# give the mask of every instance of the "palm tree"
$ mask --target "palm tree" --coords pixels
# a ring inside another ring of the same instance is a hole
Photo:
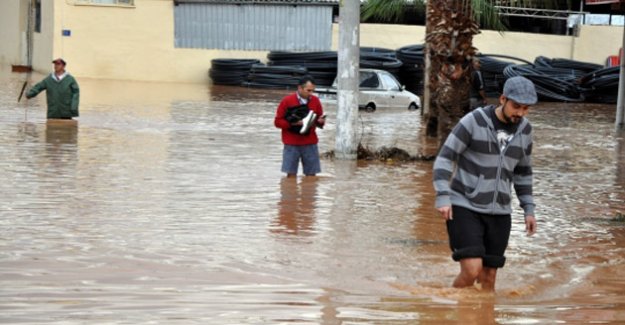
[[[417,8],[426,8],[426,61],[429,56],[430,67],[429,72],[429,87],[431,95],[429,104],[430,109],[426,116],[426,135],[431,136],[438,136],[440,146],[444,142],[453,127],[469,109],[469,101],[470,79],[472,66],[471,62],[476,53],[476,48],[472,46],[474,36],[480,32],[478,22],[485,27],[501,31],[505,30],[504,22],[497,13],[495,5],[502,5],[522,7],[536,7],[538,1],[526,0],[504,1],[488,0],[368,0],[363,7],[362,12],[363,20],[373,17],[378,19],[395,20],[401,19],[406,6],[413,6]],[[539,1],[542,8],[557,6],[558,0]]]
[[[479,28],[472,16],[472,7],[470,1],[436,0],[430,0],[426,15],[426,48],[430,63],[429,85],[430,91],[430,110],[427,117],[427,135],[439,135],[439,143],[442,144],[453,127],[468,110],[469,106],[470,76],[471,78],[470,63],[476,52],[472,44],[473,36],[479,33]]]

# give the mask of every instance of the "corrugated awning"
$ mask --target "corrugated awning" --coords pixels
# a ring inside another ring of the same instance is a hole
[[[197,3],[220,4],[266,4],[289,5],[338,5],[340,0],[174,0],[174,4],[183,3]]]
[[[621,2],[625,3],[625,0],[587,0],[584,2],[588,5],[595,5],[608,4],[612,4]]]

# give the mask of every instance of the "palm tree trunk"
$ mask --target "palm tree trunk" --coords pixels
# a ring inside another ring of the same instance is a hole
[[[429,136],[439,136],[439,144],[442,145],[453,127],[469,109],[469,96],[471,76],[471,61],[476,51],[472,44],[473,35],[478,34],[480,29],[474,20],[470,0],[430,0],[427,4],[426,39],[428,55],[430,56],[430,63],[429,88],[431,93],[430,102],[430,110],[427,116],[427,124],[426,131]]]

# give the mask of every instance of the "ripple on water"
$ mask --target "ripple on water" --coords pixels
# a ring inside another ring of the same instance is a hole
[[[431,161],[405,164],[370,162],[353,164],[323,159],[323,172],[316,178],[286,181],[280,172],[281,148],[279,131],[272,126],[277,102],[285,92],[252,91],[238,88],[207,93],[205,87],[80,80],[84,93],[78,127],[66,128],[46,124],[42,98],[16,105],[13,90],[19,88],[19,78],[0,73],[9,86],[0,88],[0,103],[5,113],[0,120],[0,194],[0,295],[1,321],[11,323],[188,323],[211,324],[242,323],[343,323],[410,324],[415,322],[504,323],[538,323],[600,321],[623,321],[624,304],[618,293],[625,289],[622,271],[625,257],[622,228],[607,221],[625,208],[625,177],[623,143],[612,134],[612,107],[543,103],[531,112],[535,133],[534,171],[539,233],[526,238],[521,212],[515,211],[506,267],[499,274],[497,295],[448,288],[459,267],[451,260],[443,223],[435,213],[431,183]],[[413,155],[436,147],[421,136],[421,114],[402,110],[380,111],[359,117],[358,138],[367,147],[398,146]],[[321,152],[334,148],[336,106],[328,104],[329,125],[319,132]],[[105,89],[116,97],[100,94],[92,89]]]

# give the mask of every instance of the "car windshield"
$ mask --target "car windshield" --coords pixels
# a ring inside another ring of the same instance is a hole
[[[386,73],[383,73],[380,75],[383,80],[385,85],[387,86],[389,90],[394,90],[399,91],[401,87],[400,85],[395,78],[391,75]]]
[[[380,80],[375,72],[365,71],[360,71],[360,77],[359,75],[360,83],[359,87],[364,88],[378,88],[380,84]]]

